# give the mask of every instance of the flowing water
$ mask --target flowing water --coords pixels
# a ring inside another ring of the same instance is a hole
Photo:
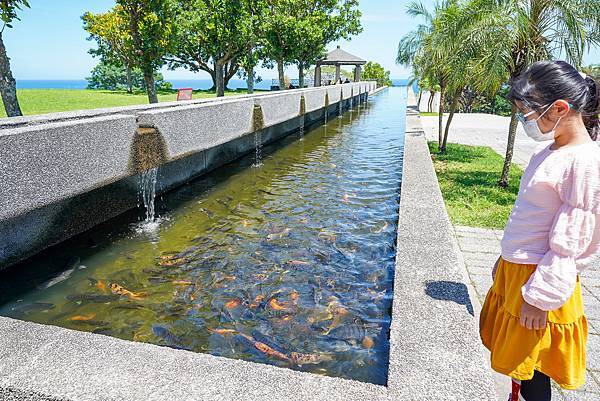
[[[137,218],[144,219],[145,210],[129,213],[49,250],[0,275],[0,315],[133,340],[276,365],[309,372],[383,384],[387,381],[390,318],[403,148],[406,89],[402,88],[380,93],[351,117],[347,112],[338,124],[307,130],[301,142],[297,133],[263,149],[260,167],[253,168],[258,155],[252,154],[156,199],[156,209],[162,220],[151,241],[145,233],[132,228]],[[156,170],[143,179],[147,218],[155,219],[150,194],[156,180]]]

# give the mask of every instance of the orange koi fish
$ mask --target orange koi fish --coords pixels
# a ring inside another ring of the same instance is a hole
[[[92,313],[93,314],[84,315],[80,315],[74,316],[68,319],[68,320],[73,321],[88,321],[93,319],[97,315]]]
[[[102,280],[98,280],[96,284],[96,287],[100,290],[105,293],[107,292],[107,288],[105,284]]]
[[[362,342],[363,347],[367,349],[369,349],[373,348],[374,344],[374,340],[370,337],[365,337]]]
[[[175,258],[172,256],[161,256],[160,258],[159,265],[163,267],[170,267],[179,266],[184,264],[188,262],[186,258]]]
[[[290,362],[291,361],[289,357],[281,352],[274,349],[266,344],[256,340],[252,337],[246,334],[240,333],[241,336],[245,338],[253,344],[256,349],[268,356],[271,357]]]
[[[279,311],[283,310],[287,310],[287,307],[284,305],[286,304],[280,303],[276,298],[272,298],[268,303],[270,307],[274,310],[278,310]]]
[[[236,333],[236,330],[230,329],[208,329],[211,333],[215,333],[221,335],[233,334]]]
[[[130,299],[134,300],[138,300],[143,298],[145,294],[141,293],[134,293],[119,285],[115,283],[111,283],[110,286],[111,292],[114,294],[124,296]]]
[[[232,309],[235,308],[241,304],[241,301],[238,299],[233,299],[225,303],[225,307],[228,309]]]

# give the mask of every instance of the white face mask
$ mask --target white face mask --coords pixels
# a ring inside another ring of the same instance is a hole
[[[517,117],[521,123],[523,127],[525,132],[528,136],[534,140],[539,142],[553,140],[555,137],[556,129],[562,118],[560,117],[552,130],[546,133],[541,132],[538,124],[538,120],[555,104],[551,103],[553,104],[542,106],[547,108],[537,119],[533,120],[527,120],[527,116],[528,117],[537,111],[532,111],[526,114],[521,113],[517,113]],[[571,107],[570,103],[568,107]]]

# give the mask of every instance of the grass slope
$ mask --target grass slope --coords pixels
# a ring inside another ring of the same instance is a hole
[[[44,114],[54,112],[111,107],[142,104],[148,104],[148,99],[146,93],[139,93],[129,94],[124,91],[82,90],[56,89],[19,89],[17,94],[22,111],[24,115]],[[175,91],[159,93],[159,102],[175,101],[177,96]],[[204,91],[194,91],[193,99],[201,98],[214,97],[215,93]],[[227,91],[226,95],[242,94],[246,92],[240,91]],[[0,117],[7,117],[3,106],[0,109]]]
[[[497,185],[503,166],[503,158],[490,148],[455,144],[448,144],[446,154],[437,154],[437,143],[430,142],[429,147],[445,203],[452,222],[457,225],[500,229],[504,228],[517,196],[522,170],[519,166],[512,165],[509,181],[509,187],[505,189]]]

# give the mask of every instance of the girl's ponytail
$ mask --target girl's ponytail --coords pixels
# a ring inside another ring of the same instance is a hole
[[[585,79],[588,89],[588,95],[586,103],[583,108],[582,113],[583,120],[590,136],[593,140],[597,140],[600,135],[600,86],[595,79],[588,75]]]

